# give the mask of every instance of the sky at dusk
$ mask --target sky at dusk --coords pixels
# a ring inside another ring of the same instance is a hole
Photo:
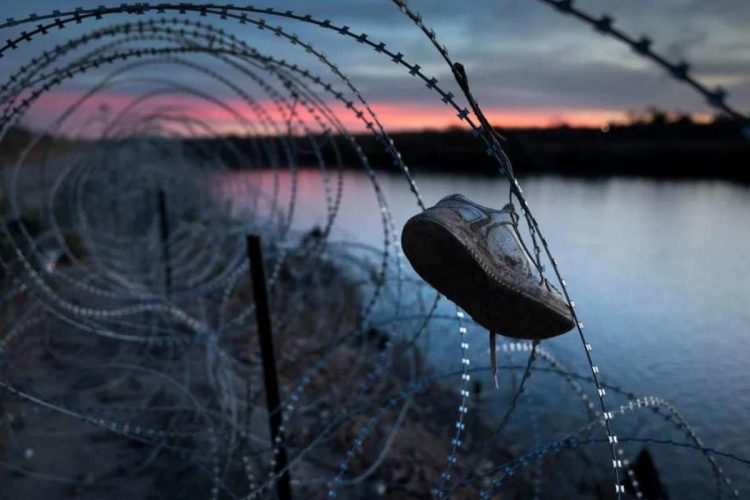
[[[562,123],[597,126],[655,106],[670,112],[709,114],[711,109],[689,88],[669,78],[662,69],[641,58],[616,41],[604,37],[577,20],[563,15],[538,0],[477,0],[468,2],[415,0],[409,4],[422,15],[454,57],[466,67],[477,98],[494,124],[503,127],[556,125]],[[685,59],[691,63],[693,74],[711,87],[721,86],[729,92],[729,102],[742,111],[750,110],[750,2],[739,0],[669,0],[649,1],[579,0],[576,5],[596,15],[607,13],[613,16],[617,26],[634,35],[647,35],[655,41],[654,48],[673,60]],[[374,51],[338,34],[295,22],[268,17],[269,23],[280,24],[310,41],[340,67],[365,96],[386,126],[392,129],[439,128],[458,124],[455,114],[410,73]],[[286,1],[255,5],[290,9],[350,26],[353,32],[366,32],[371,40],[381,40],[404,54],[455,94],[459,92],[447,67],[426,38],[389,0],[327,1],[314,2]],[[152,65],[134,71],[132,80],[108,87],[92,105],[124,103],[148,89],[169,87],[168,81],[198,88],[204,96],[166,89],[150,98],[143,107],[188,107],[222,131],[233,131],[234,118],[205,98],[213,96],[241,110],[243,104],[231,90],[187,68]],[[264,53],[285,58],[324,76],[326,70],[299,48],[249,26],[212,17],[211,21]],[[26,124],[42,128],[75,99],[115,68],[111,67],[88,73],[47,94],[23,119]],[[23,46],[0,60],[3,78],[30,57],[88,31],[133,19],[126,16],[111,16],[102,21],[91,21],[69,29],[57,31]],[[105,0],[66,2],[39,0],[24,2],[1,0],[4,18],[79,6],[118,5]],[[194,56],[209,67],[225,72],[215,61]],[[4,38],[20,33],[20,28],[9,28],[3,34]],[[259,90],[236,79],[250,94]],[[357,129],[356,119],[344,118],[345,124]],[[267,97],[256,95],[261,103]]]

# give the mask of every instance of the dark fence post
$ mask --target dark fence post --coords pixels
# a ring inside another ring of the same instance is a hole
[[[165,277],[165,293],[169,294],[171,289],[172,275],[168,244],[169,232],[169,225],[166,201],[166,196],[164,190],[160,188],[158,192],[158,197],[160,220],[160,231],[162,251],[162,259],[164,267]]]
[[[247,249],[250,266],[254,300],[264,377],[264,383],[272,442],[272,446],[278,450],[275,459],[275,473],[278,478],[277,485],[277,492],[280,500],[291,500],[292,496],[291,491],[290,476],[287,466],[287,458],[283,433],[281,429],[283,418],[279,390],[272,335],[267,286],[262,256],[261,241],[259,235],[247,235]]]

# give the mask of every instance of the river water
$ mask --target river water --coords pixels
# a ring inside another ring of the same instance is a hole
[[[525,195],[554,253],[582,318],[604,380],[640,395],[660,396],[674,405],[709,446],[750,459],[750,188],[721,181],[660,181],[637,179],[586,180],[540,176],[522,181]],[[381,218],[370,181],[365,174],[345,173],[342,208],[336,222],[332,239],[348,239],[382,245]],[[671,498],[706,498],[714,493],[711,471],[698,451],[659,445],[650,446]],[[480,203],[500,208],[507,200],[507,183],[499,178],[416,173],[417,184],[428,207],[449,193],[460,192]],[[582,413],[575,394],[539,375],[532,386],[533,402],[516,417],[515,429],[523,434],[533,411],[543,415],[542,424],[551,428],[548,436],[562,435],[576,425],[561,423],[562,416]],[[306,169],[300,173],[294,226],[302,229],[325,222],[325,195],[319,172]],[[640,412],[614,421],[618,434],[687,442],[686,438],[652,414]],[[402,175],[377,174],[398,228],[419,209]],[[542,343],[577,373],[587,374],[583,348],[575,333]],[[459,357],[458,341],[453,334],[431,335],[427,354],[435,367],[454,365]],[[743,497],[750,495],[750,468],[719,458]],[[486,355],[486,332],[472,332],[473,358],[484,363]],[[235,176],[251,175],[268,189],[271,185],[268,174],[231,174]],[[282,176],[282,198],[289,193],[289,176]],[[497,397],[496,412],[507,407],[507,398]],[[630,456],[640,449],[641,444],[625,445]],[[517,356],[510,361],[523,364],[526,358]]]

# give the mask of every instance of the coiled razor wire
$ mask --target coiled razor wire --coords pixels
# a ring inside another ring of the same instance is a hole
[[[728,92],[722,87],[711,89],[692,76],[690,72],[690,65],[685,61],[671,61],[665,56],[653,50],[653,41],[646,36],[636,37],[614,26],[615,19],[610,15],[606,14],[598,16],[589,13],[576,6],[573,0],[538,0],[553,7],[565,14],[573,17],[589,25],[603,35],[608,36],[628,46],[639,55],[653,62],[667,71],[672,78],[689,86],[705,98],[707,104],[731,118],[747,125],[749,120],[747,116],[732,106],[727,102]]]
[[[2,300],[4,328],[0,341],[0,410],[8,445],[0,444],[3,484],[11,472],[30,478],[37,493],[55,498],[54,486],[123,488],[132,498],[147,494],[132,478],[148,474],[163,493],[174,497],[261,498],[275,494],[277,455],[284,446],[297,495],[366,498],[403,491],[417,495],[489,497],[508,486],[510,475],[533,465],[532,496],[540,497],[555,454],[567,449],[608,447],[616,498],[628,494],[619,471],[624,470],[635,497],[643,496],[620,443],[655,443],[701,452],[714,473],[717,498],[726,492],[740,496],[716,457],[747,466],[747,459],[706,446],[675,408],[659,398],[644,398],[603,382],[564,280],[494,130],[470,90],[470,77],[406,1],[392,1],[427,37],[449,67],[468,106],[400,52],[345,25],[288,10],[226,4],[136,3],[58,11],[0,23],[0,29],[20,28],[0,49],[0,57],[45,35],[121,15],[139,18],[98,27],[23,62],[0,87],[0,141],[47,97],[73,83],[89,85],[42,131],[34,134],[12,163],[3,168]],[[419,210],[425,208],[415,179],[372,106],[342,68],[310,41],[273,19],[337,34],[393,62],[420,81],[465,123],[508,181],[511,195],[520,204],[535,262],[543,277],[545,256],[573,312],[590,373],[582,376],[566,367],[541,345],[523,342],[501,343],[501,352],[528,354],[525,364],[503,363],[502,369],[522,373],[499,420],[477,398],[479,381],[488,369],[471,367],[470,336],[480,330],[458,309],[447,317],[439,311],[440,296],[406,271],[399,245],[399,233],[374,166],[338,112],[341,108],[371,134],[405,180]],[[243,241],[250,232],[261,234],[266,246],[283,397],[283,439],[270,440],[267,419]],[[344,169],[363,168],[380,212],[382,243],[379,248],[332,239],[332,231],[344,204]],[[585,425],[545,444],[537,398],[524,397],[534,372],[558,377],[583,404]],[[672,63],[652,51],[649,39],[636,39],[613,27],[611,17],[594,18],[563,0],[541,0],[626,43],[702,94],[712,106],[743,122],[747,118],[728,104],[723,89],[710,90],[691,77],[686,63]],[[612,419],[648,407],[689,441],[615,435]],[[420,341],[432,335],[455,335],[461,369],[436,373],[425,365]],[[219,21],[241,26],[297,49],[316,69],[262,50],[218,26]],[[162,104],[159,99],[177,96],[218,109],[251,144],[242,148],[184,103]],[[320,227],[298,228],[299,190],[311,182],[322,184],[324,221]],[[514,456],[504,430],[525,404],[533,414],[531,451]],[[55,455],[49,438],[77,440],[73,450],[94,473],[75,472],[76,460],[48,461],[45,471],[34,466],[35,446]],[[129,89],[122,105],[90,112],[91,104],[119,89]],[[217,95],[170,72],[189,71],[223,90]],[[49,144],[49,136],[66,138],[76,149],[59,152]],[[99,450],[117,460],[86,460],[86,450]],[[608,390],[626,403],[612,406],[604,401]],[[598,409],[584,387],[593,383]],[[114,445],[95,434],[115,435]],[[590,435],[601,426],[605,439]]]

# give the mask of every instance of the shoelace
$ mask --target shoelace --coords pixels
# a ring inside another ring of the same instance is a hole
[[[492,372],[495,384],[495,388],[499,390],[498,371],[497,357],[496,344],[496,333],[489,330],[489,344],[491,364],[492,368]]]

